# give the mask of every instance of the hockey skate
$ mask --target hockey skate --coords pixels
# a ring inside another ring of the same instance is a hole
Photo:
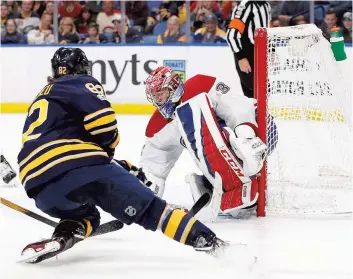
[[[85,225],[81,222],[70,220],[64,220],[58,224],[53,234],[52,238],[29,244],[22,250],[20,262],[30,263],[34,264],[53,257],[69,249],[78,242],[83,240],[86,234],[87,229]]]
[[[214,257],[218,257],[229,247],[230,247],[229,243],[226,242],[218,238],[214,235],[210,235],[208,238],[203,236],[204,235],[200,235],[196,240],[193,247],[197,251],[205,252],[210,255]]]

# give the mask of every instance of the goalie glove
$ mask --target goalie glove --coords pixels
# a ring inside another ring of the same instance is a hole
[[[226,132],[229,138],[229,142],[236,156],[243,161],[243,171],[245,176],[252,177],[256,176],[262,168],[266,153],[267,146],[262,142],[260,138],[256,136],[254,130],[248,125],[240,125],[235,128],[235,133],[228,127],[223,128]]]

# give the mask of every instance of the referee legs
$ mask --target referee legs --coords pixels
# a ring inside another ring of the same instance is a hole
[[[251,71],[250,73],[246,73],[241,71],[239,66],[239,62],[237,57],[234,53],[234,56],[236,68],[237,71],[239,76],[242,88],[244,95],[251,98],[254,98],[254,90],[253,92],[254,84],[254,77],[253,72],[254,68],[254,61],[253,57],[247,57],[248,60],[251,67]]]

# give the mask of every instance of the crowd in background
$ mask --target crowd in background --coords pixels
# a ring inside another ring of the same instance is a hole
[[[156,43],[160,44],[175,43],[226,43],[226,32],[227,26],[231,19],[233,9],[237,6],[240,1],[190,1],[190,14],[187,13],[186,1],[125,1],[125,16],[121,12],[121,1],[59,1],[58,7],[59,21],[57,39],[53,29],[54,7],[54,1],[1,1],[1,44],[52,44],[56,42],[63,44],[86,44],[121,43],[123,36],[126,43]],[[333,26],[341,26],[345,42],[352,43],[352,1],[315,1],[315,23],[323,32],[324,37],[329,39],[330,31]],[[293,1],[277,0],[270,1],[272,12],[271,27],[290,26],[309,23],[310,1]],[[125,21],[125,31],[122,25]],[[187,26],[191,27],[187,31]]]

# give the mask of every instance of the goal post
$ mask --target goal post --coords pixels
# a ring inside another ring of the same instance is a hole
[[[255,44],[254,55],[254,91],[258,102],[257,113],[259,136],[268,146],[268,156],[259,177],[258,216],[263,216],[267,213],[293,214],[331,214],[352,212],[351,198],[352,194],[352,93],[351,81],[345,79],[339,64],[335,60],[329,43],[322,35],[322,31],[312,24],[291,27],[263,28],[256,29],[254,37]]]

